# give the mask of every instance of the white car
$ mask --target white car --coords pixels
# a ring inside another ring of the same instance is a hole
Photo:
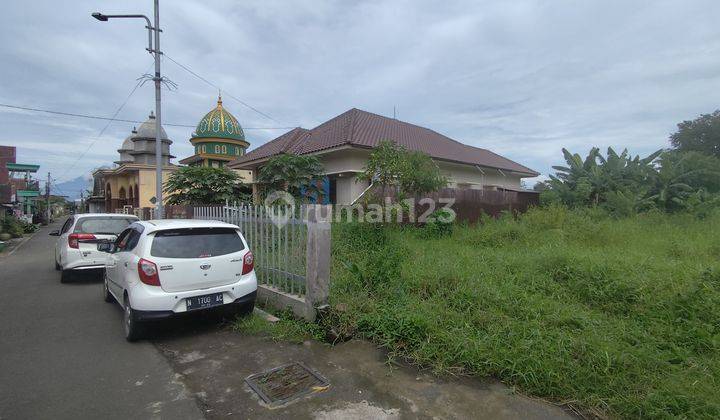
[[[105,266],[106,254],[98,251],[96,246],[98,242],[107,241],[114,241],[119,233],[126,229],[129,225],[139,219],[133,215],[108,213],[90,213],[70,216],[65,222],[60,230],[56,230],[48,233],[52,236],[58,236],[55,247],[55,268],[62,271],[61,276],[61,282],[66,283],[73,271],[89,270],[102,270]]]
[[[120,234],[115,242],[97,244],[97,250],[107,253],[103,286],[103,296],[106,302],[117,301],[124,309],[123,323],[126,338],[131,342],[142,337],[144,322],[170,317],[181,314],[216,307],[242,314],[250,313],[253,309],[257,290],[253,256],[238,226],[217,221],[189,220],[154,220],[135,222]]]

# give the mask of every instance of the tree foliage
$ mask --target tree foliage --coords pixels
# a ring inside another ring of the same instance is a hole
[[[678,130],[670,136],[670,143],[678,150],[684,152],[693,151],[720,158],[720,110],[717,110],[710,114],[704,114],[691,121],[683,121],[677,125]]]
[[[408,151],[403,147],[390,140],[380,142],[370,155],[364,173],[359,177],[382,187],[383,197],[391,190],[404,196],[417,197],[437,190],[447,185],[447,179],[429,155],[419,151]]]
[[[609,147],[606,156],[601,155],[598,148],[593,148],[584,159],[578,154],[573,154],[563,148],[563,153],[568,166],[553,166],[556,171],[545,184],[545,189],[540,197],[544,203],[558,202],[572,207],[593,206],[603,206],[616,215],[625,216],[652,208],[656,208],[666,211],[677,211],[690,208],[696,205],[714,201],[713,194],[720,190],[720,161],[713,157],[700,154],[696,152],[682,152],[675,150],[658,151],[644,158],[630,156],[626,150],[619,154]]]
[[[248,198],[246,190],[241,183],[238,174],[230,169],[194,166],[182,167],[170,175],[164,186],[164,192],[167,196],[167,204],[174,205],[204,205],[225,203],[227,201],[244,200]]]
[[[433,192],[447,185],[447,177],[443,175],[436,164],[427,154],[417,151],[405,152],[399,181],[401,193],[417,198],[424,194]]]
[[[279,190],[288,192],[297,199],[304,201],[314,197],[319,198],[322,194],[322,189],[317,184],[323,179],[324,167],[316,156],[308,155],[282,154],[270,159],[259,171],[258,179],[264,194]]]
[[[366,164],[365,171],[360,178],[375,184],[381,186],[383,192],[383,196],[387,195],[388,188],[395,188],[402,173],[403,157],[406,152],[404,148],[389,140],[385,140],[380,142],[376,148],[371,153]]]

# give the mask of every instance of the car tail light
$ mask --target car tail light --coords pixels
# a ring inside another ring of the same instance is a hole
[[[160,286],[160,283],[158,271],[156,264],[151,261],[147,260],[141,258],[138,263],[138,272],[140,280],[145,284],[153,286]]]
[[[243,275],[251,272],[254,268],[254,257],[252,253],[253,252],[247,252],[243,258],[243,266],[242,273]]]
[[[69,235],[68,240],[69,247],[72,248],[78,249],[79,247],[79,241],[84,240],[93,240],[97,238],[92,234],[86,233],[74,233]]]

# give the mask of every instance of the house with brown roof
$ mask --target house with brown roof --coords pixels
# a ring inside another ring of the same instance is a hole
[[[522,178],[538,176],[538,172],[488,150],[466,145],[427,128],[354,108],[311,129],[296,128],[272,140],[229,163],[229,167],[238,170],[248,170],[253,172],[252,179],[256,179],[257,172],[270,158],[284,153],[316,155],[323,164],[327,181],[326,186],[330,204],[351,204],[369,187],[368,182],[359,180],[357,176],[363,172],[370,152],[383,140],[391,140],[409,150],[424,152],[430,156],[449,180],[449,187],[461,189],[510,190],[520,190]]]

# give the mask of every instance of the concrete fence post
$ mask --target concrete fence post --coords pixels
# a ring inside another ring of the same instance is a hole
[[[314,321],[316,316],[316,309],[327,304],[329,294],[331,251],[331,206],[321,205],[308,205],[306,213],[307,232],[306,261],[306,292],[305,296],[306,308],[306,314],[305,318],[309,321]]]

